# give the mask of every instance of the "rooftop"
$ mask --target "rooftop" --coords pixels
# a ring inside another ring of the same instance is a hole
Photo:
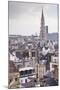
[[[35,68],[31,67],[23,67],[25,68],[20,68],[19,71],[21,71],[33,69]]]

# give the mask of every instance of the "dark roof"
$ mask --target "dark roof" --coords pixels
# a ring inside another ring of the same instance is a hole
[[[42,64],[46,64],[47,62],[47,60],[40,60],[39,63]]]
[[[35,82],[33,81],[32,81],[22,84],[25,88],[34,87],[35,86]]]
[[[45,80],[48,85],[50,86],[54,86],[58,85],[58,83],[55,79],[54,81],[54,78],[46,78],[46,80]]]
[[[9,73],[19,72],[18,71],[18,70],[15,65],[14,62],[9,60]]]

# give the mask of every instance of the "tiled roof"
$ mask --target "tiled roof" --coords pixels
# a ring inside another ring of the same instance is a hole
[[[9,60],[9,73],[19,72],[18,71],[18,70],[15,65],[14,62]]]

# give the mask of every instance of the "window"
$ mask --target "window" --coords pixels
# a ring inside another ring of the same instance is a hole
[[[19,59],[21,55],[20,56],[20,52],[16,52],[16,55]]]
[[[17,78],[15,78],[15,81],[17,81]]]
[[[27,83],[27,79],[25,79],[25,83]]]
[[[27,51],[26,53],[26,57],[29,57],[29,53]]]
[[[31,74],[32,72],[32,70],[29,70],[28,73]]]
[[[56,60],[55,58],[54,62],[58,61]]]
[[[12,81],[12,80],[11,78],[9,81],[9,85]]]
[[[29,71],[25,70],[25,74],[28,74],[28,72]]]
[[[35,57],[35,52],[32,52],[32,57]]]
[[[22,72],[21,70],[20,75],[23,75],[23,71]]]
[[[23,57],[29,57],[29,53],[27,52],[23,52]]]

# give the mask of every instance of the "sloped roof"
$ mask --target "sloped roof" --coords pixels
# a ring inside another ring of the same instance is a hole
[[[9,70],[8,68],[9,73],[11,73],[18,72],[18,70],[15,65],[14,62],[9,60]]]

